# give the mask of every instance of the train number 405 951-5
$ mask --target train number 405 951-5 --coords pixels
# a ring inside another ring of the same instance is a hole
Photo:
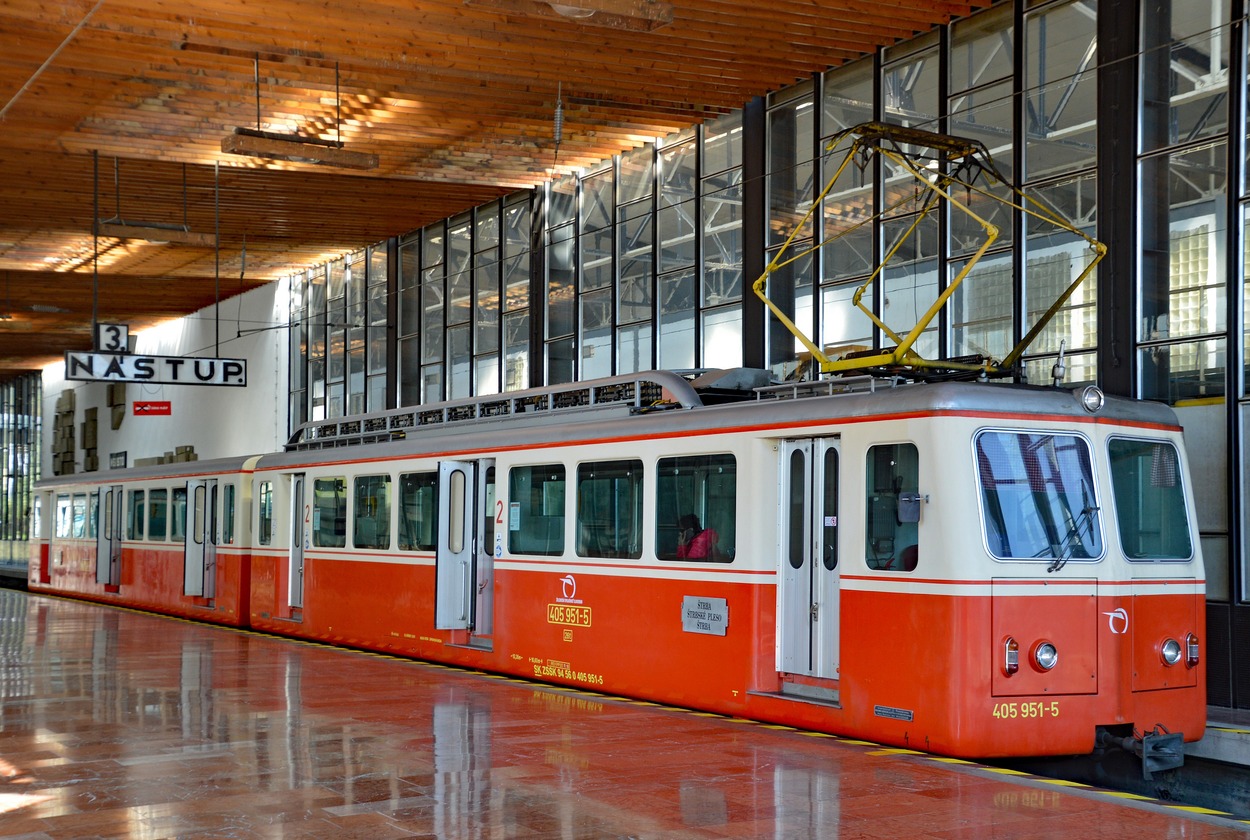
[[[992,712],[993,717],[1000,719],[1032,719],[1052,717],[1058,717],[1060,713],[1059,701],[1053,700],[1048,702],[1044,701],[1009,702],[995,703]]]

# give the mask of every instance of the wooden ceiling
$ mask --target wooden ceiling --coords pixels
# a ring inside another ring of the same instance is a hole
[[[426,224],[743,106],[745,102],[989,4],[935,0],[562,0],[410,0],[398,3],[348,0],[179,0],[3,0],[0,11],[0,377],[35,368],[70,350],[90,349],[93,304],[99,321],[129,323],[132,330],[192,312],[244,290]],[[221,142],[238,127],[342,143],[343,150],[377,157],[377,168],[359,170],[224,154]],[[93,236],[93,218],[172,230],[167,240]],[[564,123],[558,150],[553,135],[558,101]]]

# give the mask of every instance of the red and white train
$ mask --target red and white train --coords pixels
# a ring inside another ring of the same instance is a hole
[[[53,593],[559,683],[955,756],[994,757],[1089,753],[1108,741],[1143,748],[1157,770],[1182,754],[1179,741],[1200,739],[1205,728],[1204,575],[1180,427],[1167,406],[1106,397],[1099,391],[957,382],[914,384],[868,378],[755,389],[743,370],[694,379],[657,371],[307,425],[281,453],[66,476],[38,484],[29,588]]]

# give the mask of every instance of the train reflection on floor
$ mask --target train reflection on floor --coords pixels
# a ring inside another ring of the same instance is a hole
[[[1025,782],[893,751],[406,662],[297,643],[0,589],[0,837],[266,838],[365,837],[503,838],[942,837],[1148,836],[1245,837],[1235,825]]]

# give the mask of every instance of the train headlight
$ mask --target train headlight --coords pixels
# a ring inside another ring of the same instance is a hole
[[[1004,643],[1004,651],[1003,670],[1006,675],[1010,676],[1018,671],[1019,667],[1019,646],[1014,638],[1008,637]]]
[[[1085,411],[1091,414],[1097,413],[1103,408],[1105,401],[1105,396],[1101,389],[1094,385],[1088,385],[1077,392],[1078,400]]]
[[[1192,632],[1187,634],[1185,643],[1186,651],[1186,666],[1190,668],[1196,667],[1199,662],[1200,656],[1200,647],[1198,637]]]
[[[1048,671],[1054,668],[1057,663],[1058,654],[1056,646],[1047,641],[1037,643],[1033,651],[1033,658],[1036,665],[1041,671]]]
[[[1179,642],[1172,638],[1167,638],[1162,644],[1160,650],[1161,658],[1165,665],[1169,666],[1174,666],[1180,661],[1182,652],[1181,646]]]

